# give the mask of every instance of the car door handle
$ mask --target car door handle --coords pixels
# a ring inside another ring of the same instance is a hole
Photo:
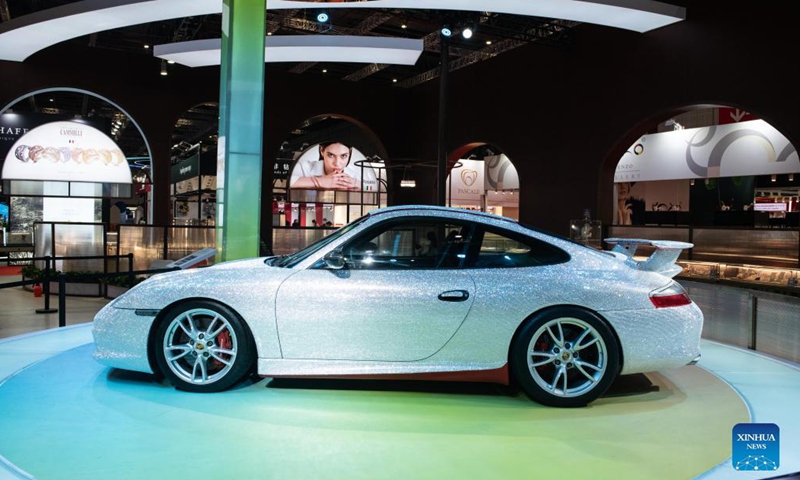
[[[443,292],[438,295],[438,299],[442,301],[453,302],[459,302],[466,301],[469,297],[469,292],[462,290],[452,290]]]

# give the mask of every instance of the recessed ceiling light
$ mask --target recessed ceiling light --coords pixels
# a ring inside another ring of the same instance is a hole
[[[144,49],[148,49],[150,48],[149,44],[144,44]]]
[[[274,34],[271,32],[267,32],[267,36],[271,36]]]
[[[393,83],[397,83],[397,79],[395,78],[393,78],[392,81]]]
[[[486,45],[491,45],[492,43],[492,41],[490,40],[486,40]]]
[[[329,71],[327,69],[323,69],[322,72],[322,73],[326,73]]]
[[[402,25],[401,23],[401,28],[403,29],[407,29],[407,26],[404,22]]]
[[[173,60],[168,60],[167,63],[170,64],[175,64],[175,61]]]

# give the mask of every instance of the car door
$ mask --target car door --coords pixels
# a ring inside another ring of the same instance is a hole
[[[405,217],[405,220],[388,220],[364,232],[344,245],[341,250],[345,257],[345,267],[340,270],[329,270],[322,261],[288,278],[280,287],[276,299],[276,314],[283,357],[289,359],[319,359],[369,361],[415,361],[431,356],[453,336],[464,320],[474,300],[475,288],[473,280],[463,266],[473,226],[469,223],[449,221],[433,217]]]

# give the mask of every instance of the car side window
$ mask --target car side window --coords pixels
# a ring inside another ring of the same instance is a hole
[[[477,257],[471,266],[475,268],[505,268],[528,267],[558,264],[569,261],[570,256],[561,249],[546,242],[512,232],[484,230]]]
[[[462,224],[433,218],[423,218],[396,222],[386,222],[349,243],[342,249],[347,266],[352,269],[425,269],[458,268],[462,267],[466,257],[467,249],[473,228],[471,224],[466,223]]]

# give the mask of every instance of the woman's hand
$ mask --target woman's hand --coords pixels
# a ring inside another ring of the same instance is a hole
[[[355,178],[343,172],[336,172],[328,175],[312,177],[316,188],[324,190],[354,190],[358,188],[356,183],[357,183]]]

